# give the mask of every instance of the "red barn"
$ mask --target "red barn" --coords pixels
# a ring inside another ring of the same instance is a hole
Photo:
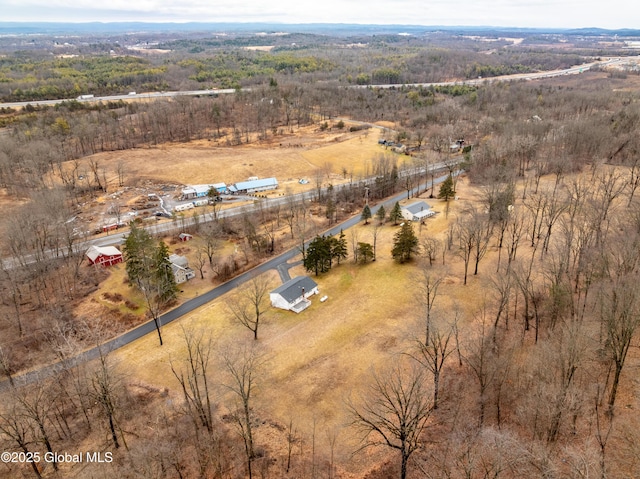
[[[179,237],[178,237],[180,241],[184,242],[189,241],[193,238],[193,236],[187,233],[180,233]]]
[[[98,246],[92,246],[85,252],[90,264],[104,266],[110,266],[122,262],[123,258],[122,252],[113,246],[100,247]]]

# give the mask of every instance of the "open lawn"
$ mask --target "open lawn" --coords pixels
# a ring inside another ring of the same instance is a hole
[[[358,266],[350,259],[323,275],[313,278],[319,283],[320,295],[312,297],[312,306],[300,314],[270,308],[259,332],[259,342],[266,352],[267,364],[261,377],[255,404],[257,415],[284,426],[292,419],[296,424],[311,425],[315,420],[320,427],[333,430],[343,428],[348,421],[344,405],[346,399],[365,390],[372,370],[382,368],[411,347],[411,338],[418,333],[422,307],[418,285],[421,261],[400,265],[393,261],[390,252],[394,234],[399,228],[388,223],[380,227],[377,241],[378,253],[376,262]],[[178,386],[170,371],[170,361],[178,361],[184,354],[183,330],[204,332],[213,338],[215,350],[219,350],[232,343],[251,342],[251,332],[233,321],[225,302],[232,300],[236,292],[209,304],[181,320],[163,327],[164,346],[160,347],[154,333],[115,353],[130,382],[146,384],[157,389],[169,388],[171,397],[180,401]],[[471,281],[467,287],[461,286],[461,261],[449,255],[447,267],[453,271],[446,277],[442,292],[442,311],[450,310],[454,302],[460,302],[464,323],[481,303],[484,294],[481,281]],[[420,235],[443,237],[461,203],[451,203],[449,219],[444,216],[444,202],[426,199],[435,209],[443,212],[426,222]],[[366,225],[361,224],[352,229],[359,241],[373,242],[373,223]],[[357,439],[349,429],[340,435],[344,450],[356,449]],[[271,290],[282,283],[274,270],[268,273]],[[305,273],[301,265],[290,269],[291,277]],[[213,368],[212,381],[220,381],[219,369]],[[439,263],[432,270],[442,274],[443,268]],[[461,183],[459,190],[463,196],[467,187]],[[319,298],[328,295],[328,301],[321,303]],[[350,243],[352,234],[350,230],[345,232]]]

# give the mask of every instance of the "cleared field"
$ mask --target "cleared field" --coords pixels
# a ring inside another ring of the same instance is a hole
[[[377,154],[385,151],[377,143],[381,131],[377,129],[356,132],[340,131],[319,131],[316,126],[300,128],[294,134],[272,137],[267,141],[235,146],[223,146],[217,142],[204,140],[183,144],[170,144],[152,148],[135,149],[125,152],[107,152],[94,155],[89,159],[98,161],[102,168],[108,171],[111,182],[115,182],[118,162],[124,162],[126,179],[134,178],[138,184],[146,181],[175,184],[196,184],[212,182],[236,183],[252,176],[278,178],[281,188],[297,187],[299,178],[313,178],[319,170],[324,175],[328,173],[339,179],[343,167],[359,175],[364,171],[367,163]],[[331,168],[329,172],[325,171],[328,164]]]
[[[259,342],[266,350],[267,364],[261,377],[255,404],[257,415],[284,425],[291,420],[308,428],[315,420],[320,428],[343,430],[347,422],[344,403],[349,396],[355,396],[367,387],[371,369],[385,367],[395,356],[411,348],[411,338],[420,330],[416,320],[422,316],[418,285],[421,263],[395,264],[390,253],[393,237],[398,228],[386,223],[379,231],[377,261],[364,265],[354,265],[351,259],[334,268],[327,274],[314,278],[319,285],[320,296],[327,295],[329,299],[322,304],[317,296],[312,297],[312,306],[299,315],[271,308],[259,331]],[[212,336],[214,343],[214,353],[232,343],[251,342],[251,333],[233,321],[224,302],[234,298],[233,293],[203,307],[193,314],[163,328],[164,346],[160,347],[156,336],[152,334],[116,353],[131,382],[148,384],[157,388],[168,387],[173,398],[180,400],[178,385],[170,371],[170,361],[178,361],[184,354],[183,331],[201,331]],[[481,281],[471,281],[467,288],[460,285],[461,265],[459,260],[448,259],[446,285],[442,291],[442,310],[449,309],[454,302],[460,302],[463,312],[470,312],[462,321],[468,321],[474,308],[482,303],[483,289]],[[426,200],[443,213],[428,221],[421,234],[441,237],[446,231],[450,220],[454,222],[458,204],[451,204],[449,219],[444,216],[444,204],[436,200]],[[373,242],[371,223],[352,228],[360,241]],[[350,430],[344,429],[340,436],[343,446],[350,451],[356,447],[357,439]],[[273,271],[267,274],[273,288],[281,284],[278,275]],[[220,381],[222,375],[217,368],[212,368],[213,382]],[[301,265],[290,270],[291,275],[305,274]],[[433,271],[443,271],[442,265],[435,265]],[[350,230],[345,232],[350,242]]]

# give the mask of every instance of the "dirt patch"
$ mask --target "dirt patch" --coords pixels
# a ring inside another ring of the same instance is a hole
[[[311,190],[319,185],[338,184],[356,180],[371,173],[373,158],[388,151],[376,143],[382,131],[375,128],[349,132],[350,123],[346,120],[344,129],[323,129],[315,125],[290,130],[252,143],[230,146],[225,138],[214,140],[199,140],[184,144],[166,144],[156,147],[101,153],[67,164],[68,168],[77,168],[79,185],[87,190],[86,199],[81,202],[74,224],[79,234],[117,234],[113,231],[102,231],[110,225],[125,224],[134,219],[152,223],[167,220],[158,215],[165,209],[170,211],[185,185],[220,183],[232,184],[253,177],[263,178],[277,177],[279,189],[260,195],[267,197],[274,197]],[[107,192],[91,191],[89,161],[97,162],[106,179]],[[242,205],[230,197],[223,195],[222,209]],[[412,160],[404,155],[397,155],[399,163]],[[118,170],[124,175],[123,187],[119,182]],[[11,201],[8,197],[5,201],[9,206]]]

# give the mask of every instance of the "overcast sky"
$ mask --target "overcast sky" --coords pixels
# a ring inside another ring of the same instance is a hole
[[[563,0],[313,0],[278,0],[274,1],[246,0],[111,0],[98,2],[94,0],[0,0],[0,21],[41,22],[134,21],[153,22],[244,22],[313,23],[405,24],[418,25],[471,25],[529,27],[561,27],[640,28],[640,0]]]

